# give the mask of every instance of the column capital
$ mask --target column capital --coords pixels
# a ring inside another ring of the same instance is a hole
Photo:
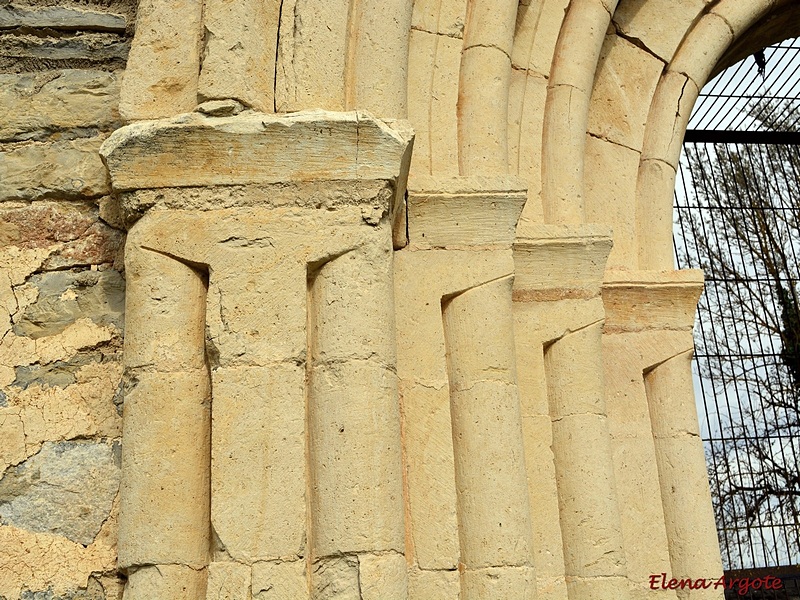
[[[489,176],[445,177],[415,176],[409,185],[408,208],[408,226],[409,244],[417,249],[480,247],[510,247],[513,241],[516,225],[527,198],[527,184],[519,178],[510,176]]]
[[[694,269],[672,271],[635,271],[609,270],[606,274],[602,289],[602,295],[606,313],[605,333],[625,333],[651,330],[692,331],[698,301],[703,289],[703,271]]]
[[[607,225],[592,224],[566,225],[526,224],[524,231],[519,233],[513,247],[516,275],[514,296],[516,301],[527,302],[551,301],[569,299],[591,299],[599,296],[607,259],[612,246],[611,230]]]
[[[130,221],[155,204],[161,203],[166,208],[186,208],[170,205],[168,195],[150,194],[138,200],[136,193],[143,190],[160,190],[180,188],[212,188],[238,186],[302,185],[322,182],[341,183],[350,186],[373,182],[387,182],[394,192],[389,203],[396,229],[405,238],[403,201],[414,135],[407,121],[382,121],[363,111],[339,112],[309,110],[283,115],[246,111],[234,116],[215,117],[196,112],[158,120],[137,122],[115,131],[101,147],[100,153],[109,171],[112,188],[116,193],[126,195],[122,207],[126,220]]]

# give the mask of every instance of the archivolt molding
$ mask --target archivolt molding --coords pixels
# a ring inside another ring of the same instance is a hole
[[[606,32],[618,0],[573,0],[568,8],[555,50],[548,88],[544,115],[542,161],[542,186],[544,218],[547,223],[580,223],[585,220],[583,202],[583,160],[590,102],[595,72]]]
[[[460,0],[390,0],[339,0],[335,3],[274,0],[266,34],[274,35],[275,53],[260,47],[243,50],[260,60],[258,70],[273,74],[254,100],[245,74],[223,82],[226,93],[248,105],[283,112],[318,106],[329,110],[366,109],[381,117],[404,118],[407,113],[419,135],[411,177],[417,172],[439,176],[517,173],[529,182],[529,202],[521,221],[572,224],[596,220],[594,209],[586,207],[587,181],[596,167],[586,133],[597,134],[592,122],[608,118],[592,105],[600,86],[627,83],[632,103],[650,105],[642,140],[607,140],[642,155],[636,168],[631,157],[616,172],[634,185],[618,190],[630,227],[618,229],[639,241],[627,251],[616,250],[611,259],[628,268],[670,268],[665,198],[670,195],[685,122],[698,91],[731,44],[761,18],[788,3],[783,0],[681,0],[551,0],[547,2]],[[207,11],[201,11],[197,0],[182,0],[175,8],[160,0],[143,0],[122,94],[121,113],[130,120],[167,117],[192,110],[199,91],[202,100],[213,97],[214,70],[230,72],[226,65],[235,58],[218,42],[230,34],[209,21],[219,0],[207,0]],[[635,95],[636,78],[621,62],[614,74],[602,71],[603,49],[611,40],[649,54],[650,62],[667,61],[653,97]],[[181,33],[181,44],[163,48],[156,40],[173,38]],[[179,53],[181,69],[167,68]]]
[[[615,229],[615,246],[609,260],[609,269],[668,271],[672,269],[672,197],[683,138],[692,109],[703,85],[713,76],[721,59],[739,42],[770,15],[794,10],[786,0],[717,0],[712,2],[688,1],[670,4],[670,27],[666,27],[662,0],[621,0],[608,21],[598,13],[595,21],[613,25],[605,34],[594,63],[582,66],[583,83],[569,89],[568,102],[559,105],[555,91],[568,67],[573,67],[572,82],[580,81],[570,54],[580,54],[581,44],[570,42],[570,17],[579,5],[573,0],[561,31],[548,93],[542,161],[545,219],[554,217],[553,206],[570,207],[555,218],[607,223]],[[588,76],[593,77],[589,100],[583,90]],[[584,22],[576,35],[585,35],[590,26]],[[593,51],[584,53],[582,59],[587,62]],[[763,36],[751,44],[763,45]],[[569,48],[569,54],[561,54],[561,47]]]
[[[782,2],[775,0],[755,0],[748,2],[737,0],[721,0],[696,20],[685,36],[673,59],[666,68],[655,91],[647,121],[637,179],[635,207],[638,245],[638,268],[645,270],[668,270],[672,268],[671,231],[672,197],[683,138],[692,110],[702,88],[709,79],[715,67],[728,48],[751,27]]]
[[[508,169],[508,127],[509,87],[511,71],[511,54],[517,10],[517,0],[474,0],[468,1],[459,79],[458,119],[459,171],[460,175],[506,173]]]

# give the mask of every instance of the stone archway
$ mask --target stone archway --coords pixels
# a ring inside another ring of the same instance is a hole
[[[666,29],[661,24],[662,15],[655,12],[659,2],[621,2],[612,18],[595,74],[585,144],[582,205],[588,221],[612,225],[615,241],[604,280],[606,322],[603,340],[606,368],[608,406],[615,466],[622,504],[622,519],[629,573],[632,580],[642,580],[647,566],[667,557],[672,572],[679,577],[698,569],[708,572],[719,569],[716,533],[710,510],[685,511],[687,504],[706,505],[709,499],[703,450],[696,437],[697,427],[690,376],[694,307],[703,285],[700,271],[673,271],[672,246],[672,199],[677,163],[689,115],[699,92],[718,65],[759,47],[780,29],[769,24],[794,22],[798,10],[785,2],[722,2],[714,3],[670,3],[670,18],[684,26]],[[643,484],[640,493],[661,497],[660,509],[649,503],[652,519],[664,518],[665,530],[650,534],[664,537],[643,554],[632,554],[630,540],[643,513],[628,509],[632,465],[656,464],[660,491]],[[628,377],[621,376],[620,365],[629,370]],[[653,462],[640,458],[651,451]],[[675,461],[683,461],[680,471],[674,468]],[[665,551],[655,549],[663,542]]]

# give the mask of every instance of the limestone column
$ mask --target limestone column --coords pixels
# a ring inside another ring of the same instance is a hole
[[[125,120],[157,119],[192,110],[197,104],[198,81],[202,59],[203,19],[203,0],[143,0],[138,3],[136,19],[136,31],[128,59],[121,89],[119,112]]]
[[[601,341],[602,323],[595,323],[566,335],[548,347],[545,354],[547,380],[550,400],[556,475],[558,484],[566,576],[570,599],[616,600],[627,596],[627,583],[619,513],[613,469],[610,438],[605,406]]]
[[[281,6],[280,0],[203,0],[204,46],[197,87],[198,101],[221,99],[234,99],[259,111],[274,112],[275,63],[278,28]]]
[[[129,581],[125,594],[125,600],[148,600],[154,598],[173,598],[179,600],[202,600],[205,596],[206,567],[209,557],[210,386],[205,357],[205,312],[206,286],[203,274],[175,259],[139,246],[137,240],[139,231],[148,227],[146,218],[131,229],[126,248],[126,332],[124,349],[127,389],[124,406],[121,498],[119,522],[119,567],[128,573]]]
[[[457,500],[463,570],[462,591],[463,600],[532,598],[534,594],[531,529],[520,410],[516,381],[511,294],[514,277],[505,277],[472,288],[442,301],[449,376]]]
[[[707,477],[705,457],[699,434],[691,371],[692,333],[697,302],[703,287],[703,273],[697,270],[650,271],[608,270],[603,287],[603,299],[607,315],[604,342],[608,350],[609,388],[614,392],[609,406],[617,473],[625,472],[620,480],[628,484],[620,497],[626,500],[624,524],[628,555],[636,554],[630,575],[637,590],[636,597],[722,598],[723,590],[650,590],[649,575],[668,572],[668,578],[716,579],[723,574]],[[640,548],[642,534],[652,541],[645,553]],[[614,361],[625,361],[625,366],[614,365]]]
[[[691,365],[692,351],[687,351],[670,358],[650,371],[645,378],[665,518],[672,574],[673,578],[713,578],[721,575],[722,569],[719,547],[710,493],[703,445],[699,433],[698,420],[695,405]],[[705,590],[678,590],[678,598],[717,599],[722,597],[721,591],[713,588]]]
[[[403,600],[407,599],[400,427],[396,373],[391,233],[387,226],[383,235],[371,243],[330,260],[309,274],[309,309],[308,410],[309,427],[311,580],[312,598],[322,600],[333,590],[358,590],[367,586],[380,590],[380,599]]]
[[[508,173],[508,109],[509,87],[511,76],[511,57],[518,5],[515,0],[468,0],[461,53],[457,112],[458,120],[459,174],[464,175],[495,175]]]
[[[537,583],[537,600],[567,600],[562,540],[554,460],[552,427],[548,404],[542,339],[534,334],[541,332],[538,311],[529,303],[515,302],[515,333],[519,390],[521,403],[523,434],[531,511],[534,550],[533,557]]]
[[[523,185],[513,177],[418,178],[408,194],[408,247],[396,253],[395,279],[398,310],[398,370],[401,382],[410,548],[409,600],[474,600],[480,598],[532,600],[536,592],[530,517],[515,364],[512,305],[513,261],[511,251],[515,225],[527,195]]]
[[[126,127],[114,133],[101,149],[127,223],[135,221],[129,240],[133,309],[125,360],[140,383],[129,395],[131,406],[148,408],[125,416],[126,444],[134,454],[123,463],[134,509],[160,503],[167,507],[149,521],[128,509],[127,538],[141,536],[139,556],[120,555],[131,574],[125,598],[199,600],[207,597],[246,600],[268,593],[283,598],[407,599],[400,421],[396,377],[392,257],[393,210],[402,191],[413,135],[401,121],[389,125],[362,113],[302,112],[280,116],[247,112],[227,118],[198,113]],[[166,375],[170,389],[136,397],[150,371]],[[212,424],[209,428],[207,360],[212,371]],[[151,419],[175,409],[185,422]],[[137,454],[140,433],[153,453]],[[182,500],[178,517],[169,501]],[[202,420],[192,411],[202,401]],[[182,381],[198,382],[199,393]]]
[[[638,600],[666,600],[674,597],[674,592],[650,589],[650,575],[663,572],[671,572],[664,515],[656,464],[656,454],[650,422],[643,372],[651,363],[653,352],[671,352],[673,345],[671,340],[655,339],[650,332],[629,332],[614,330],[614,311],[609,307],[603,341],[607,407],[624,545],[629,578],[633,587],[632,597]],[[641,544],[642,539],[648,540],[648,544]],[[604,289],[604,300],[609,296]]]
[[[217,545],[215,561],[251,564],[261,561],[300,561],[295,565],[302,573],[302,555],[306,531],[305,370],[303,366],[305,346],[305,264],[293,257],[280,257],[287,249],[273,249],[263,248],[244,252],[235,249],[217,250],[211,261],[211,268],[209,320],[214,312],[221,314],[222,324],[215,318],[210,331],[217,355],[212,373],[213,401],[211,519]],[[238,231],[232,229],[219,236],[247,240],[255,238],[240,226]],[[216,230],[226,230],[233,218],[217,218]]]
[[[518,345],[535,347],[520,356],[528,362],[517,365],[520,371],[535,371],[543,353],[547,400],[541,399],[540,383],[527,376],[521,379],[526,421],[526,452],[529,457],[540,442],[532,436],[540,434],[541,412],[545,411],[552,436],[552,464],[539,458],[535,474],[542,477],[552,474],[554,481],[530,481],[531,495],[553,503],[552,495],[557,496],[560,536],[546,531],[538,533],[543,543],[563,554],[563,571],[559,572],[541,556],[536,555],[547,567],[547,577],[539,583],[547,598],[564,598],[565,592],[570,600],[619,600],[629,598],[627,575],[605,399],[601,339],[604,311],[600,294],[604,268],[611,246],[610,231],[601,225],[561,226],[528,224],[513,246],[517,275],[514,292]]]

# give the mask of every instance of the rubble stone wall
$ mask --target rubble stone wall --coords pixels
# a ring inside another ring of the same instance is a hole
[[[125,233],[115,215],[107,172],[97,151],[105,138],[122,124],[118,111],[120,81],[133,33],[135,2],[20,1],[0,3],[0,272],[0,497],[0,598],[63,600],[119,598],[122,581],[116,569],[116,535],[121,457],[122,411],[121,363],[125,297],[122,257]]]

